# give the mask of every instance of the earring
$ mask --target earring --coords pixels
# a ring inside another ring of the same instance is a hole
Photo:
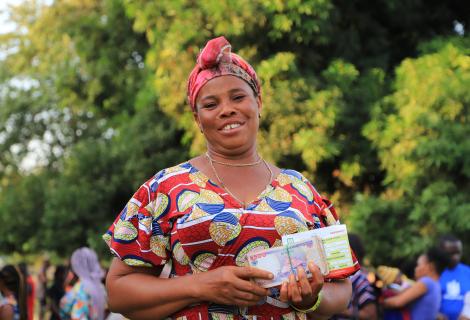
[[[259,119],[261,119],[261,113],[259,113],[258,116]]]

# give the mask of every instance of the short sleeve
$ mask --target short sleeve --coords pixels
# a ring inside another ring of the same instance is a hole
[[[329,226],[337,224],[340,224],[339,217],[334,206],[331,201],[326,198],[322,197],[319,193],[315,188],[306,178],[302,177],[311,190],[313,197],[313,203],[310,211],[313,216],[314,214],[314,219],[319,218],[321,227]]]
[[[433,287],[434,283],[434,282],[431,278],[427,277],[423,277],[419,279],[419,282],[422,282],[426,287],[428,291]]]
[[[147,267],[164,265],[167,261],[169,256],[169,237],[171,228],[171,224],[168,220],[168,212],[170,205],[169,197],[163,192],[163,188],[159,183],[157,174],[154,178],[148,181],[139,188],[103,236],[112,253],[130,266],[143,266]]]

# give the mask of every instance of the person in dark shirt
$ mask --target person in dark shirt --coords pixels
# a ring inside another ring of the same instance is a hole
[[[60,299],[64,296],[65,292],[65,280],[68,272],[68,268],[64,265],[58,265],[55,270],[53,283],[47,290],[46,294],[49,301],[50,320],[62,320],[59,313]]]

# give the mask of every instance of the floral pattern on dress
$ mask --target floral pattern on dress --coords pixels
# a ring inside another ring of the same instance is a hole
[[[227,265],[245,266],[247,253],[253,250],[269,248],[281,245],[281,239],[283,235],[326,226],[338,222],[337,214],[327,199],[322,199],[313,186],[299,172],[292,170],[283,170],[259,195],[256,199],[244,208],[228,193],[190,163],[186,162],[177,166],[160,171],[138,189],[103,237],[113,253],[130,266],[159,266],[171,263],[170,277],[176,277],[203,272]],[[284,308],[267,303],[248,308],[207,303],[189,306],[173,315],[172,319],[200,320],[219,319],[244,319],[271,320],[304,319],[305,315],[296,312],[288,306]],[[276,298],[280,291],[272,290],[272,297]],[[359,269],[358,263],[352,273]]]
[[[60,305],[60,314],[62,319],[67,320],[97,320],[98,317],[94,308],[93,307],[91,296],[86,292],[83,285],[78,281],[64,296],[61,300]]]

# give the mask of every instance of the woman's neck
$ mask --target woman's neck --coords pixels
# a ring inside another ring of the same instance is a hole
[[[229,163],[247,163],[256,161],[260,159],[260,155],[258,153],[256,148],[251,148],[244,152],[229,154],[231,153],[224,153],[218,152],[208,147],[207,152],[208,156],[212,159]]]

